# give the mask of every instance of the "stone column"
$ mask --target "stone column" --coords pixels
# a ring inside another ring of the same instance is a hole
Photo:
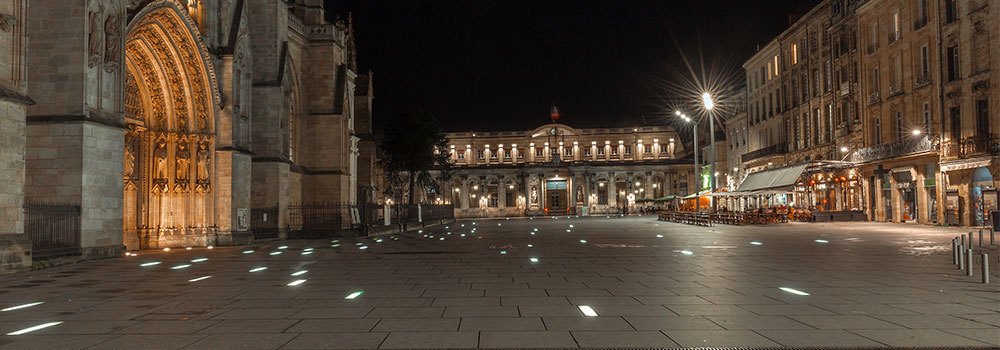
[[[31,239],[24,235],[24,217],[23,213],[25,178],[25,118],[27,107],[36,104],[27,94],[27,85],[24,78],[26,69],[25,62],[26,38],[24,29],[27,23],[28,1],[24,0],[7,1],[9,15],[14,16],[8,24],[9,28],[5,31],[0,31],[0,35],[9,40],[0,42],[1,54],[6,69],[0,72],[0,137],[0,274],[25,270],[30,268],[32,259],[31,253],[32,245]]]
[[[926,167],[921,164],[918,169],[916,169],[915,183],[916,189],[916,195],[917,221],[924,224],[929,223],[929,210],[934,210],[927,207],[929,204],[927,198],[928,193],[926,187],[924,186],[925,180],[927,176],[926,171]]]
[[[114,16],[125,17],[125,7],[84,1],[59,1],[30,7],[28,17],[36,19],[26,23],[31,55],[45,60],[27,66],[28,95],[43,99],[27,110],[25,174],[26,179],[25,200],[50,204],[80,205],[80,242],[84,258],[121,256],[124,250],[123,236],[124,109],[122,100],[124,83],[123,50],[106,48],[104,43],[124,41],[124,23],[109,29],[104,19]]]
[[[874,184],[868,188],[874,191],[874,197],[875,203],[872,203],[872,207],[875,208],[875,216],[872,221],[880,221],[885,220],[885,213],[884,200],[883,196],[884,192],[882,189],[882,182],[884,181],[884,177],[881,175],[875,175],[874,178]],[[866,196],[866,198],[871,198],[870,196]]]

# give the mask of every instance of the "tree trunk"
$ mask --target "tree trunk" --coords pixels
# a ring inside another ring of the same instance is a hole
[[[409,196],[408,201],[410,205],[414,204],[414,199],[415,195],[414,191],[415,181],[414,171],[409,171]]]

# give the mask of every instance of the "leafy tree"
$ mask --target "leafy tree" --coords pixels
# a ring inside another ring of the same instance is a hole
[[[382,139],[379,146],[379,164],[384,170],[390,190],[406,185],[409,193],[408,203],[413,205],[416,197],[414,190],[416,186],[438,188],[438,180],[446,181],[451,175],[451,163],[448,151],[448,140],[432,114],[427,112],[419,111],[402,113],[395,116],[384,130]],[[431,172],[437,173],[437,179]]]

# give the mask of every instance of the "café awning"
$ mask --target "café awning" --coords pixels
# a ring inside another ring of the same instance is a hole
[[[746,192],[766,190],[791,190],[808,165],[808,163],[794,165],[775,169],[771,169],[749,174],[745,180],[740,185],[736,192]]]

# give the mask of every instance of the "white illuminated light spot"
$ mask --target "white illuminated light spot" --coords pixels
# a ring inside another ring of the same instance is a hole
[[[586,244],[588,242],[585,240],[580,240],[580,243]]]
[[[309,247],[311,248],[305,248],[304,251],[312,251],[315,249],[313,248]]]
[[[195,263],[200,262],[206,261],[209,259],[207,258],[199,258],[191,260],[191,262]]]
[[[464,234],[459,235],[462,237],[463,237],[467,236]]]
[[[4,312],[27,308],[45,303],[43,302],[36,302],[32,303],[14,306],[3,309],[0,309],[0,312]]]
[[[183,265],[178,265],[170,268],[173,269],[182,269],[187,268],[193,265],[187,264],[181,264]]]
[[[363,250],[364,250],[368,248],[368,246],[362,246],[358,249]]]
[[[761,242],[753,241],[751,242],[750,243],[750,244],[755,245],[762,245],[762,243]]]
[[[27,333],[46,328],[64,323],[61,320],[56,322],[51,322],[27,328],[6,334],[6,335],[11,336],[21,335]]]
[[[170,251],[170,248],[163,248],[163,251]]]
[[[280,250],[286,249],[289,247],[287,246],[280,246],[276,248]]]
[[[300,255],[309,255],[313,254],[313,251],[305,251]]]
[[[571,232],[571,230],[570,229],[566,229],[566,232]]]
[[[826,240],[818,239],[816,240],[815,241],[815,242],[820,243],[828,243],[828,241]]]
[[[530,235],[535,235],[535,232],[531,232]]]
[[[211,278],[213,276],[202,276],[204,277],[200,277],[188,280],[188,282],[195,282]]]
[[[291,274],[291,276],[298,276],[304,274],[308,272],[308,270],[301,270],[303,271],[298,271]]]
[[[140,266],[145,267],[157,265],[162,263],[160,262],[148,262],[146,263],[140,264]]]
[[[683,250],[679,252],[683,254],[686,255],[693,255],[693,252],[687,250]]]
[[[537,263],[539,261],[538,258],[534,257],[531,257],[530,260],[532,263]]]
[[[290,286],[295,286],[303,283],[307,281],[305,279],[301,279],[299,280],[298,280],[291,282],[286,285]]]
[[[440,237],[439,240],[442,241],[446,239],[444,237]]]
[[[356,246],[360,246],[364,243],[357,242],[359,243],[356,243]]]
[[[364,293],[364,291],[355,291],[345,296],[345,299],[350,300],[355,299]]]
[[[207,249],[212,249],[215,247],[213,246],[209,245],[211,246],[207,246]]]
[[[263,271],[269,268],[267,267],[256,267],[258,268],[254,268],[250,270],[248,271],[250,272],[256,272]]]
[[[584,315],[590,317],[595,317],[599,315],[589,306],[585,305],[584,305],[579,305],[578,307]]]
[[[190,247],[187,247],[184,249],[188,250],[192,250],[194,248]]]
[[[341,245],[339,244],[335,244],[331,245],[331,247],[338,247]]]
[[[334,243],[338,243],[340,241],[338,240],[333,240],[330,242]]]
[[[380,243],[384,240],[382,239],[378,239],[374,242],[379,243]]]
[[[507,251],[505,250],[501,251],[500,252],[501,255],[506,255],[507,253]]]
[[[243,254],[251,254],[255,252],[254,250],[246,250],[241,253]]]
[[[534,246],[531,244],[526,245],[530,248],[531,248]]]
[[[780,290],[790,293],[803,296],[807,296],[811,294],[805,292],[790,288],[784,287],[779,287]]]
[[[656,237],[659,238],[663,238],[663,235],[661,234],[657,234]]]
[[[272,252],[268,254],[273,256],[275,255],[279,255],[283,253],[279,251],[277,252]]]
[[[571,224],[571,225],[568,226],[571,228],[573,228],[575,226]]]

